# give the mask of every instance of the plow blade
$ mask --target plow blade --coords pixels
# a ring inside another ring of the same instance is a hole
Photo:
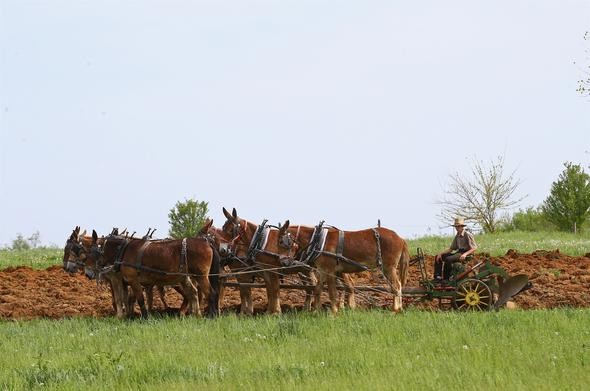
[[[500,285],[499,290],[499,295],[498,299],[495,304],[495,308],[497,309],[503,305],[508,301],[514,296],[527,289],[532,285],[529,283],[528,276],[523,274],[519,274],[509,278]]]

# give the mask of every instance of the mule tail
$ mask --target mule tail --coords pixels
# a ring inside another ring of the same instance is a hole
[[[221,280],[220,276],[221,266],[220,255],[218,251],[215,246],[211,246],[213,253],[212,264],[209,273],[208,278],[210,285],[211,289],[208,300],[208,316],[212,318],[219,316],[219,303],[220,281]]]
[[[407,280],[408,276],[408,272],[410,259],[410,256],[407,244],[405,240],[404,239],[402,253],[400,259],[399,269],[400,273],[400,278],[402,287],[406,285]]]

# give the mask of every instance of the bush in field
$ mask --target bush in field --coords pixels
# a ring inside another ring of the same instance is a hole
[[[11,249],[14,250],[27,250],[31,248],[31,246],[27,240],[25,239],[21,233],[18,233],[16,238],[12,242]]]
[[[169,232],[170,237],[177,238],[194,237],[199,231],[207,220],[208,206],[207,202],[192,199],[188,199],[183,202],[178,201],[168,214],[170,227]]]
[[[582,225],[587,221],[590,215],[590,176],[586,173],[581,165],[566,162],[564,171],[560,175],[557,181],[553,182],[550,194],[544,202],[542,206],[542,210],[548,220],[557,226],[560,230],[569,231],[581,229]]]
[[[539,231],[550,231],[555,229],[555,226],[548,220],[541,207],[533,208],[534,207],[529,207],[523,211],[522,209],[512,215],[512,216],[503,228],[504,231],[528,231],[532,232]]]

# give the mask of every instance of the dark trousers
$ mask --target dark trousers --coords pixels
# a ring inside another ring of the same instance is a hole
[[[448,279],[451,277],[453,269],[453,264],[460,262],[460,256],[466,251],[458,251],[458,252],[446,254],[442,256],[440,261],[435,262],[434,278],[437,279],[437,278]]]

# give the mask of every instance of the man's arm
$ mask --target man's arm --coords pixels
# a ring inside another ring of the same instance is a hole
[[[470,247],[468,251],[464,252],[460,257],[460,260],[463,260],[468,256],[474,253],[477,249],[477,245],[472,234],[468,232],[466,232],[467,238],[468,238],[468,242]]]

